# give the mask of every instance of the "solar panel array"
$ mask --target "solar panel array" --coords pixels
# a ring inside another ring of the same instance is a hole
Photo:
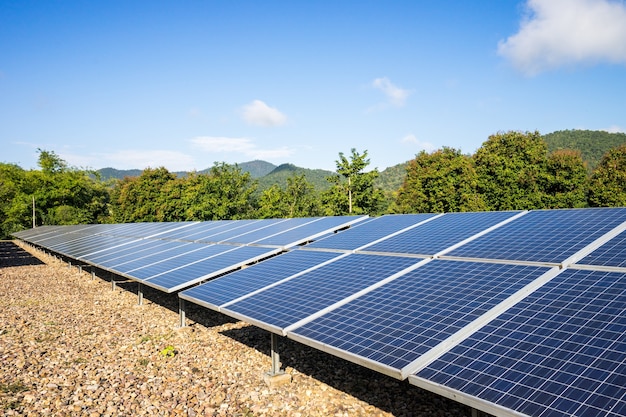
[[[166,230],[144,229],[158,235],[135,239],[123,224],[115,229],[117,244],[93,252],[91,234],[96,230],[108,239],[99,226],[72,227],[70,239],[55,240],[62,229],[51,227],[41,230],[40,247],[47,241],[125,274],[165,290],[179,287],[186,276],[208,276],[232,255],[235,264],[241,250],[251,251],[240,258],[255,259],[257,248],[262,261],[179,292],[180,298],[223,313],[380,372],[401,379],[495,415],[564,416],[602,415],[626,416],[626,208],[583,209],[400,215],[357,219],[347,231],[311,230],[312,224],[300,218],[297,225],[308,232],[307,240],[294,239],[295,229],[279,221],[259,224],[252,220],[232,228],[225,222],[178,224]],[[25,231],[19,237],[27,241],[32,231]]]
[[[166,292],[174,292],[205,280],[280,253],[291,247],[305,243],[317,237],[326,235],[364,220],[367,216],[339,216],[333,217],[193,222],[139,223],[66,226],[44,226],[20,232],[14,234],[17,238],[88,265],[94,266]]]

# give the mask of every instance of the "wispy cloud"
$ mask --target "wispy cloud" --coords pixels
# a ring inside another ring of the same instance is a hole
[[[191,143],[195,148],[206,152],[217,153],[237,153],[249,158],[260,159],[270,159],[285,158],[294,154],[294,150],[287,147],[281,147],[270,149],[264,149],[259,147],[253,139],[243,137],[239,138],[231,137],[213,137],[205,136],[191,139]]]
[[[543,71],[580,63],[591,64],[602,62],[619,63],[626,63],[626,6],[622,1],[600,0],[527,0],[527,14],[521,21],[519,32],[499,42],[498,53],[510,61],[518,70],[527,75],[534,75]]]
[[[285,115],[277,109],[269,106],[264,102],[260,100],[255,100],[247,104],[242,107],[242,118],[249,124],[265,127],[270,127],[281,126],[287,122],[287,116]]]
[[[613,125],[608,128],[604,129],[601,130],[603,130],[610,133],[626,133],[626,129],[622,127],[615,125]]]
[[[430,152],[436,149],[435,145],[429,142],[425,142],[421,141],[413,134],[407,134],[401,139],[401,143],[416,149],[425,151]]]
[[[395,85],[386,77],[374,79],[371,84],[372,87],[381,91],[385,95],[387,100],[382,106],[383,107],[390,105],[397,107],[401,107],[405,105],[406,101],[411,93],[411,91],[401,88]]]

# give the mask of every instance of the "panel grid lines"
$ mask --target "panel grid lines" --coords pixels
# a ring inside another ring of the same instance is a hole
[[[400,370],[424,353],[548,270],[543,267],[434,260],[351,302],[291,332],[296,335],[339,349]]]
[[[536,416],[565,415],[615,415],[611,408],[625,409],[624,386],[626,379],[626,317],[623,313],[626,306],[626,275],[600,271],[567,270],[420,372],[418,376],[517,411]]]
[[[317,269],[230,305],[222,311],[232,311],[259,322],[267,323],[273,326],[284,328],[321,310],[326,307],[351,295],[383,279],[416,263],[417,259],[405,258],[393,258],[371,255],[350,255]]]

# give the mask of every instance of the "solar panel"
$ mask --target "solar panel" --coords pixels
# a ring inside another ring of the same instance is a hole
[[[503,211],[503,212],[448,213],[414,228],[408,230],[363,249],[368,251],[398,253],[406,254],[433,255],[473,235],[483,231],[503,221],[513,218],[518,212]]]
[[[405,215],[387,215],[375,218],[359,223],[347,230],[333,234],[307,245],[307,248],[318,248],[340,250],[354,250],[397,232],[406,228],[411,227],[436,216],[435,214],[409,214]]]
[[[179,268],[167,272],[156,277],[145,280],[144,283],[151,286],[168,292],[172,292],[206,279],[229,271],[272,255],[279,250],[265,247],[244,246],[236,247],[232,250],[224,251],[210,258],[206,258],[197,262],[190,262]]]
[[[291,228],[271,236],[256,240],[253,243],[260,245],[269,245],[280,246],[286,248],[300,244],[331,232],[339,227],[343,227],[360,222],[368,218],[365,216],[336,216],[334,217],[326,217],[310,219],[310,221]]]
[[[142,257],[114,264],[109,267],[110,269],[122,274],[126,274],[133,270],[145,267],[149,265],[193,251],[195,251],[207,245],[203,245],[187,242],[172,242],[172,245],[165,250],[149,253]]]
[[[165,244],[172,243],[168,241],[151,239],[137,239],[129,238],[127,239],[122,239],[114,245],[99,248],[92,252],[80,256],[79,259],[94,264],[101,260],[109,260],[118,257],[131,255],[132,253],[145,248],[150,247],[156,243]]]
[[[167,251],[162,259],[153,263],[151,257],[147,257],[148,263],[130,270],[127,270],[126,274],[140,280],[145,280],[182,267],[186,265],[200,261],[207,258],[213,257],[221,253],[239,248],[238,246],[224,245],[211,245],[191,243],[185,245],[186,250],[177,250],[175,254],[174,251]]]
[[[123,265],[127,262],[140,260],[148,256],[155,255],[160,255],[162,259],[167,257],[164,253],[171,249],[181,247],[183,243],[175,241],[166,241],[147,239],[137,240],[130,244],[123,246],[116,245],[101,253],[97,253],[92,257],[87,256],[82,259],[94,265],[97,265],[106,269],[119,265]]]
[[[351,255],[338,259],[334,262],[328,264],[237,302],[221,309],[231,315],[245,316],[247,321],[265,327],[284,328],[343,299],[396,273],[415,264],[418,260],[411,258],[391,257],[372,255]]]
[[[626,267],[626,231],[623,232],[598,248],[577,263],[581,264],[603,266],[622,267]]]
[[[180,298],[217,310],[223,305],[245,295],[266,287],[279,281],[340,256],[338,253],[320,252],[314,252],[299,250],[294,250],[280,255],[251,266],[245,269],[239,270],[201,285],[191,288],[180,293]]]
[[[626,274],[621,273],[570,269],[566,270],[450,351],[410,378],[411,383],[432,389],[434,385],[440,385],[466,399],[475,399],[521,413],[534,416],[626,416],[626,295]]]
[[[216,221],[198,222],[185,228],[167,231],[157,236],[161,239],[172,240],[196,241],[194,240],[205,238],[214,234],[219,230],[233,225],[238,221],[232,220],[220,220]]]
[[[491,232],[448,253],[451,256],[471,258],[496,259],[515,261],[528,261],[558,264],[626,220],[626,208],[596,208],[594,209],[544,210],[533,211]]]
[[[289,337],[318,348],[340,354],[344,358],[360,363],[368,363],[371,368],[396,376],[401,375],[403,368],[505,299],[549,270],[545,267],[498,264],[492,263],[434,260],[290,332]]]

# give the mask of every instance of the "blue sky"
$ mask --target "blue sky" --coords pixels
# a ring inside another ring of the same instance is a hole
[[[0,0],[0,162],[15,163],[26,169],[36,168],[37,148],[56,152],[72,166],[97,169],[105,167],[124,169],[166,166],[170,171],[204,169],[216,162],[238,163],[259,159],[278,164],[289,162],[304,167],[334,170],[339,152],[368,151],[372,167],[380,170],[414,158],[421,150],[432,151],[447,145],[471,154],[493,133],[510,130],[550,132],[572,128],[626,132],[626,2],[615,0],[596,0],[384,1],[14,1]]]

